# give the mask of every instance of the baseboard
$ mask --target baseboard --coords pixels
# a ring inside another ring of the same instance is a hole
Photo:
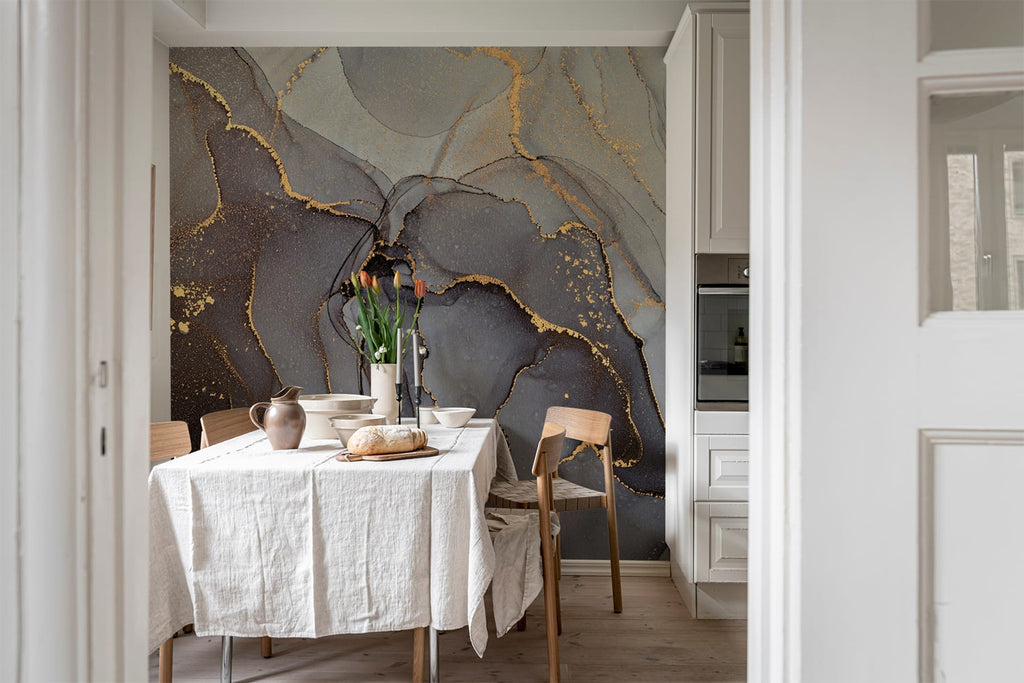
[[[701,583],[696,585],[697,619],[747,619],[747,583]]]
[[[620,560],[620,576],[635,577],[670,577],[669,561]],[[567,559],[562,558],[561,569],[563,575],[586,576],[611,576],[610,560],[589,560]]]
[[[674,561],[670,561],[671,576],[674,584],[677,589],[685,606],[689,612],[690,616],[696,618],[697,614],[697,609],[695,585],[689,581],[679,564]]]

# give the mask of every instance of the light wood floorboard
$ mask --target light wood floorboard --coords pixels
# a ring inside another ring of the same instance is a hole
[[[746,621],[691,619],[669,578],[623,577],[624,612],[613,614],[609,578],[563,576],[562,581],[563,633],[559,640],[564,681],[599,683],[625,681],[663,682],[714,681],[744,681],[746,664]],[[264,681],[379,681],[404,683],[412,680],[412,631],[401,633],[349,635],[315,639],[273,639],[273,658],[261,659],[258,638],[235,638],[232,679],[237,683]],[[511,683],[547,680],[546,649],[543,622],[543,600],[538,598],[528,611],[528,628],[524,633],[514,629],[499,640],[491,630],[485,657],[478,659],[469,643],[466,629],[439,635],[441,680],[447,683],[495,681]],[[220,638],[187,636],[174,639],[174,682],[179,683],[218,682],[220,669]],[[155,654],[150,659],[150,681],[157,681],[157,660]]]

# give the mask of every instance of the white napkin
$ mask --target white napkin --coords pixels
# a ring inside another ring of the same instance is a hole
[[[486,515],[489,529],[494,533],[495,569],[492,581],[492,599],[497,636],[501,637],[511,629],[522,617],[543,588],[543,578],[541,556],[541,541],[539,531],[539,515],[538,511],[503,509],[488,509]],[[560,529],[557,514],[551,513],[551,534],[556,535]]]

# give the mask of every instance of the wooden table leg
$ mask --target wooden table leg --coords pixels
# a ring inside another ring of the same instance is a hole
[[[159,683],[171,683],[172,679],[173,655],[173,636],[165,641],[159,648],[158,663],[159,670],[158,679]]]
[[[413,659],[413,679],[414,683],[424,683],[424,674],[426,661],[427,627],[414,628]]]
[[[260,641],[261,655],[264,658],[270,658],[272,655],[272,642],[270,636],[262,636]]]

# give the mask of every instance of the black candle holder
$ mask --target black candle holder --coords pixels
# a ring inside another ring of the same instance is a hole
[[[421,394],[421,388],[418,384],[415,388],[415,391],[413,395],[414,405],[414,410],[416,418],[416,426],[418,430],[420,427],[420,416]]]

